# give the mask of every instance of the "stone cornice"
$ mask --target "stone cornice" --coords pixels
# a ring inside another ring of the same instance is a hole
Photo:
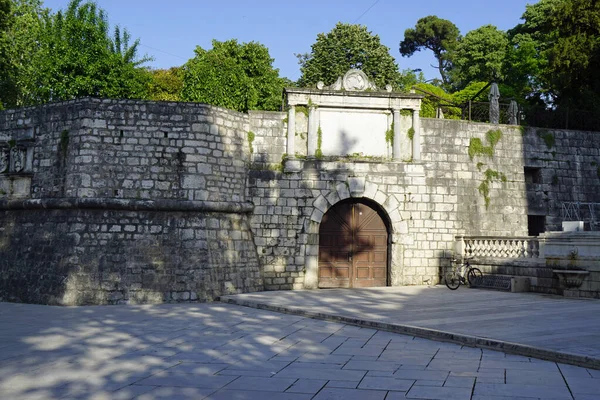
[[[249,213],[253,211],[254,205],[249,202],[219,202],[203,201],[169,200],[168,199],[156,200],[120,199],[108,198],[46,198],[42,199],[24,199],[0,200],[0,210],[20,210],[43,209],[89,209],[112,210],[141,211],[209,212],[224,213]]]
[[[287,101],[289,105],[313,105],[319,107],[349,108],[360,109],[384,109],[388,110],[399,109],[406,109],[419,110],[421,101],[423,95],[381,91],[349,91],[323,90],[304,88],[300,89],[296,88],[286,88],[285,93],[287,97]]]

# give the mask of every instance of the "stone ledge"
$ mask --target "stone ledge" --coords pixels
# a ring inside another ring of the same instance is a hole
[[[140,211],[172,211],[197,212],[240,213],[251,213],[254,209],[254,205],[249,202],[222,202],[200,201],[174,200],[148,200],[126,199],[102,198],[47,198],[45,199],[9,200],[0,200],[0,210],[56,209],[92,209],[115,210]]]

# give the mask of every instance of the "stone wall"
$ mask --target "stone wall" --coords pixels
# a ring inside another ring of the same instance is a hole
[[[282,164],[282,157],[286,150],[286,137],[283,135],[286,115],[280,112],[256,111],[249,111],[249,129],[250,135],[253,135],[253,141],[249,144],[252,151],[251,156],[252,168],[279,168]]]
[[[63,200],[61,204],[47,204],[42,208],[33,208],[23,204],[11,203],[11,210],[0,211],[0,246],[2,253],[0,264],[0,300],[65,305],[163,302],[211,300],[223,294],[262,290],[262,281],[254,247],[245,215],[238,213],[215,213],[199,209],[195,211],[177,209],[168,205],[155,204],[152,211],[135,210],[132,204],[111,204],[107,200],[98,206],[91,202],[67,204]]]
[[[600,201],[600,136],[590,132],[552,131],[434,119],[420,120],[420,159],[393,162],[365,157],[306,158],[307,120],[299,105],[295,115],[297,159],[286,157],[287,114],[278,112],[252,112],[244,114],[200,104],[83,99],[31,108],[0,112],[0,150],[7,154],[9,166],[0,172],[0,299],[65,304],[205,300],[226,293],[260,290],[265,289],[293,289],[318,287],[319,226],[324,214],[339,201],[349,198],[369,199],[385,214],[389,236],[389,285],[436,284],[453,254],[455,236],[527,236],[529,215],[543,215],[550,230],[559,228],[561,203],[565,201]],[[411,124],[399,127],[402,136]],[[400,138],[410,144],[408,136]]]
[[[533,173],[537,174],[535,181],[529,180],[527,188],[529,214],[546,216],[546,231],[561,231],[562,214],[562,205],[566,202],[600,202],[600,136],[599,132],[551,130],[538,128],[523,129],[524,155],[524,164]],[[596,211],[600,214],[600,207],[596,207]],[[590,217],[586,212],[582,217]],[[595,229],[600,229],[600,223]]]
[[[492,157],[475,156],[471,161],[468,152],[470,139],[476,137],[485,141],[487,132],[498,127],[485,124],[471,124],[459,121],[424,119],[422,123],[422,161],[409,163],[381,162],[347,159],[329,160],[288,160],[283,172],[266,170],[249,172],[248,197],[256,205],[251,221],[260,262],[264,270],[265,288],[270,289],[284,289],[317,287],[318,226],[324,213],[337,202],[350,197],[371,199],[381,206],[390,219],[391,255],[389,283],[393,285],[432,284],[438,283],[441,269],[447,265],[452,255],[455,235],[465,232],[492,235],[524,235],[527,231],[527,208],[523,170],[521,134],[519,129],[502,126],[503,137],[496,146]],[[498,178],[489,182],[489,206],[485,206],[485,200],[478,190],[488,169],[504,173],[505,179]]]
[[[262,290],[262,279],[247,217],[253,206],[244,200],[249,152],[247,139],[248,115],[200,104],[81,99],[74,101],[0,113],[0,146],[24,148],[32,157],[30,165],[17,173],[9,169],[0,174],[0,276],[0,299],[57,304],[66,304],[210,300],[222,294]]]
[[[552,149],[548,149],[543,134],[534,129],[434,119],[422,119],[421,161],[409,163],[384,163],[348,159],[307,161],[301,160],[289,161],[285,171],[250,171],[249,197],[257,206],[251,221],[267,289],[285,289],[315,286],[318,243],[318,227],[321,217],[335,202],[348,197],[364,197],[377,201],[391,218],[391,259],[389,283],[393,285],[435,283],[439,281],[440,272],[452,255],[454,235],[491,236],[528,236],[528,217],[541,208],[547,221],[547,231],[560,229],[562,201],[600,202],[600,181],[598,175],[600,136],[591,132],[559,131],[551,132],[556,138]],[[468,155],[472,139],[479,139],[483,146],[490,147],[488,132],[501,129],[502,136],[489,154]],[[513,272],[517,275],[538,275],[538,269],[513,265],[500,268],[490,268],[490,272]],[[542,183],[526,183],[525,168],[541,167]],[[545,199],[532,197],[532,186],[545,195]]]
[[[430,214],[430,219],[455,220],[456,235],[489,236],[520,236],[527,235],[527,205],[524,175],[524,149],[520,128],[507,125],[494,125],[452,120],[432,119],[422,119],[422,159],[426,166],[428,185],[431,189],[431,203],[438,203],[441,199],[436,192],[449,193],[453,195],[455,213],[446,215]],[[490,131],[499,130],[502,134],[500,139],[489,154],[473,154],[472,159],[469,153],[469,148],[474,139],[479,139],[483,146],[490,147],[488,136]],[[483,193],[482,185],[488,188],[487,195]]]

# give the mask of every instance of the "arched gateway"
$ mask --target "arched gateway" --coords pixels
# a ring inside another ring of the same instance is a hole
[[[385,286],[388,284],[388,230],[384,220],[385,216],[376,204],[365,199],[347,199],[332,206],[323,217],[319,230],[319,260],[318,287],[323,288],[347,288]]]

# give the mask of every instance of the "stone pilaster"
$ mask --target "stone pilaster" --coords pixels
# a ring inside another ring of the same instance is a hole
[[[396,108],[393,112],[393,118],[394,130],[393,134],[394,136],[392,152],[392,156],[393,160],[397,161],[401,161],[401,154],[400,119],[400,110]]]
[[[317,132],[319,124],[318,111],[317,107],[309,106],[308,127],[307,153],[308,157],[314,157],[317,149]]]
[[[413,109],[413,115],[412,113],[413,121],[413,126],[414,132],[412,146],[412,150],[413,160],[416,161],[421,159],[420,135],[420,124],[419,109]]]
[[[287,144],[286,151],[289,158],[293,158],[295,155],[295,106],[291,104],[288,113],[287,139]]]

